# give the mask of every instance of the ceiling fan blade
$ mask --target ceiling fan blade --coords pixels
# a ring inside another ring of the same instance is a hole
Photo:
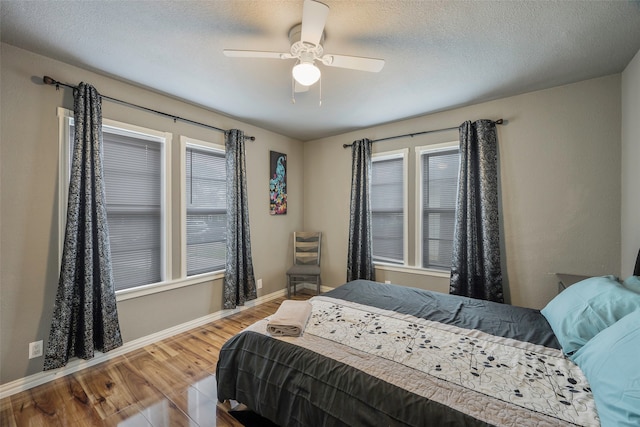
[[[251,58],[264,58],[283,59],[287,59],[292,57],[289,53],[285,53],[262,51],[238,50],[223,49],[224,55],[228,57]]]
[[[386,62],[382,59],[350,56],[338,55],[324,55],[321,59],[322,63],[327,66],[351,69],[372,72],[379,72],[383,67]]]
[[[295,81],[294,84],[294,91],[295,93],[308,92],[310,87],[311,86],[305,86]]]
[[[305,0],[303,6],[303,11],[301,35],[301,41],[304,42],[310,43],[317,46],[320,42],[324,29],[329,11],[329,7],[322,3],[312,0]]]

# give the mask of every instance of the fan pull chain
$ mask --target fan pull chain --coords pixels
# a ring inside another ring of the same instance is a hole
[[[294,104],[296,103],[295,98],[295,82],[293,77],[293,75],[291,80],[292,82],[291,88],[292,90],[292,96],[291,100],[292,104]]]
[[[292,95],[291,100],[292,104],[296,104],[295,95],[295,81],[293,77],[292,76],[291,95]],[[323,106],[322,105],[322,77],[320,77],[319,82],[319,107]]]

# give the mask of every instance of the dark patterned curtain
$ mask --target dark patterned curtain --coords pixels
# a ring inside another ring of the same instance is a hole
[[[242,305],[247,301],[257,298],[257,294],[252,260],[249,222],[248,197],[246,186],[245,145],[245,139],[242,131],[233,129],[225,132],[227,191],[227,225],[226,248],[226,260],[224,284],[224,309],[233,309],[238,305]]]
[[[66,229],[61,268],[48,344],[45,353],[44,370],[63,367],[72,356],[90,360],[94,355],[94,349],[105,352],[123,345],[119,326],[111,261],[102,165],[102,119],[100,94],[90,85],[82,83],[74,90],[74,121],[75,133],[68,201]]]
[[[370,196],[371,170],[372,166],[371,157],[371,141],[367,139],[355,141],[352,145],[352,173],[348,256],[347,269],[347,281],[359,279],[375,280],[375,273],[372,258],[372,240]]]
[[[450,293],[497,302],[504,302],[501,270],[499,240],[498,196],[497,135],[495,122],[488,120],[480,120],[473,123],[467,121],[460,126],[460,167],[455,222],[450,287]]]

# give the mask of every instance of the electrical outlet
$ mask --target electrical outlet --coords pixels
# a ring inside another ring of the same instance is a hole
[[[392,283],[388,280],[385,280],[384,282],[385,284],[389,284]]]
[[[262,283],[262,279],[257,279],[257,284],[256,282],[257,289],[261,289],[263,285]]]
[[[42,356],[43,354],[43,342],[41,339],[40,341],[32,342],[29,345],[29,359],[31,359]]]

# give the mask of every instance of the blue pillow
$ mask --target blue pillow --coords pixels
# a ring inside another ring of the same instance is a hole
[[[547,320],[561,345],[564,353],[570,356],[574,353],[599,332],[610,326],[626,315],[636,310],[640,310],[640,295],[622,286],[614,276],[591,277],[569,287],[560,293],[540,311]]]
[[[640,293],[640,276],[635,276],[633,275],[624,280],[623,285],[625,287],[635,292]]]
[[[640,354],[640,310],[636,310],[601,332],[576,352],[574,359],[585,375],[591,387],[602,426],[640,426],[640,369],[638,365],[638,358]]]

